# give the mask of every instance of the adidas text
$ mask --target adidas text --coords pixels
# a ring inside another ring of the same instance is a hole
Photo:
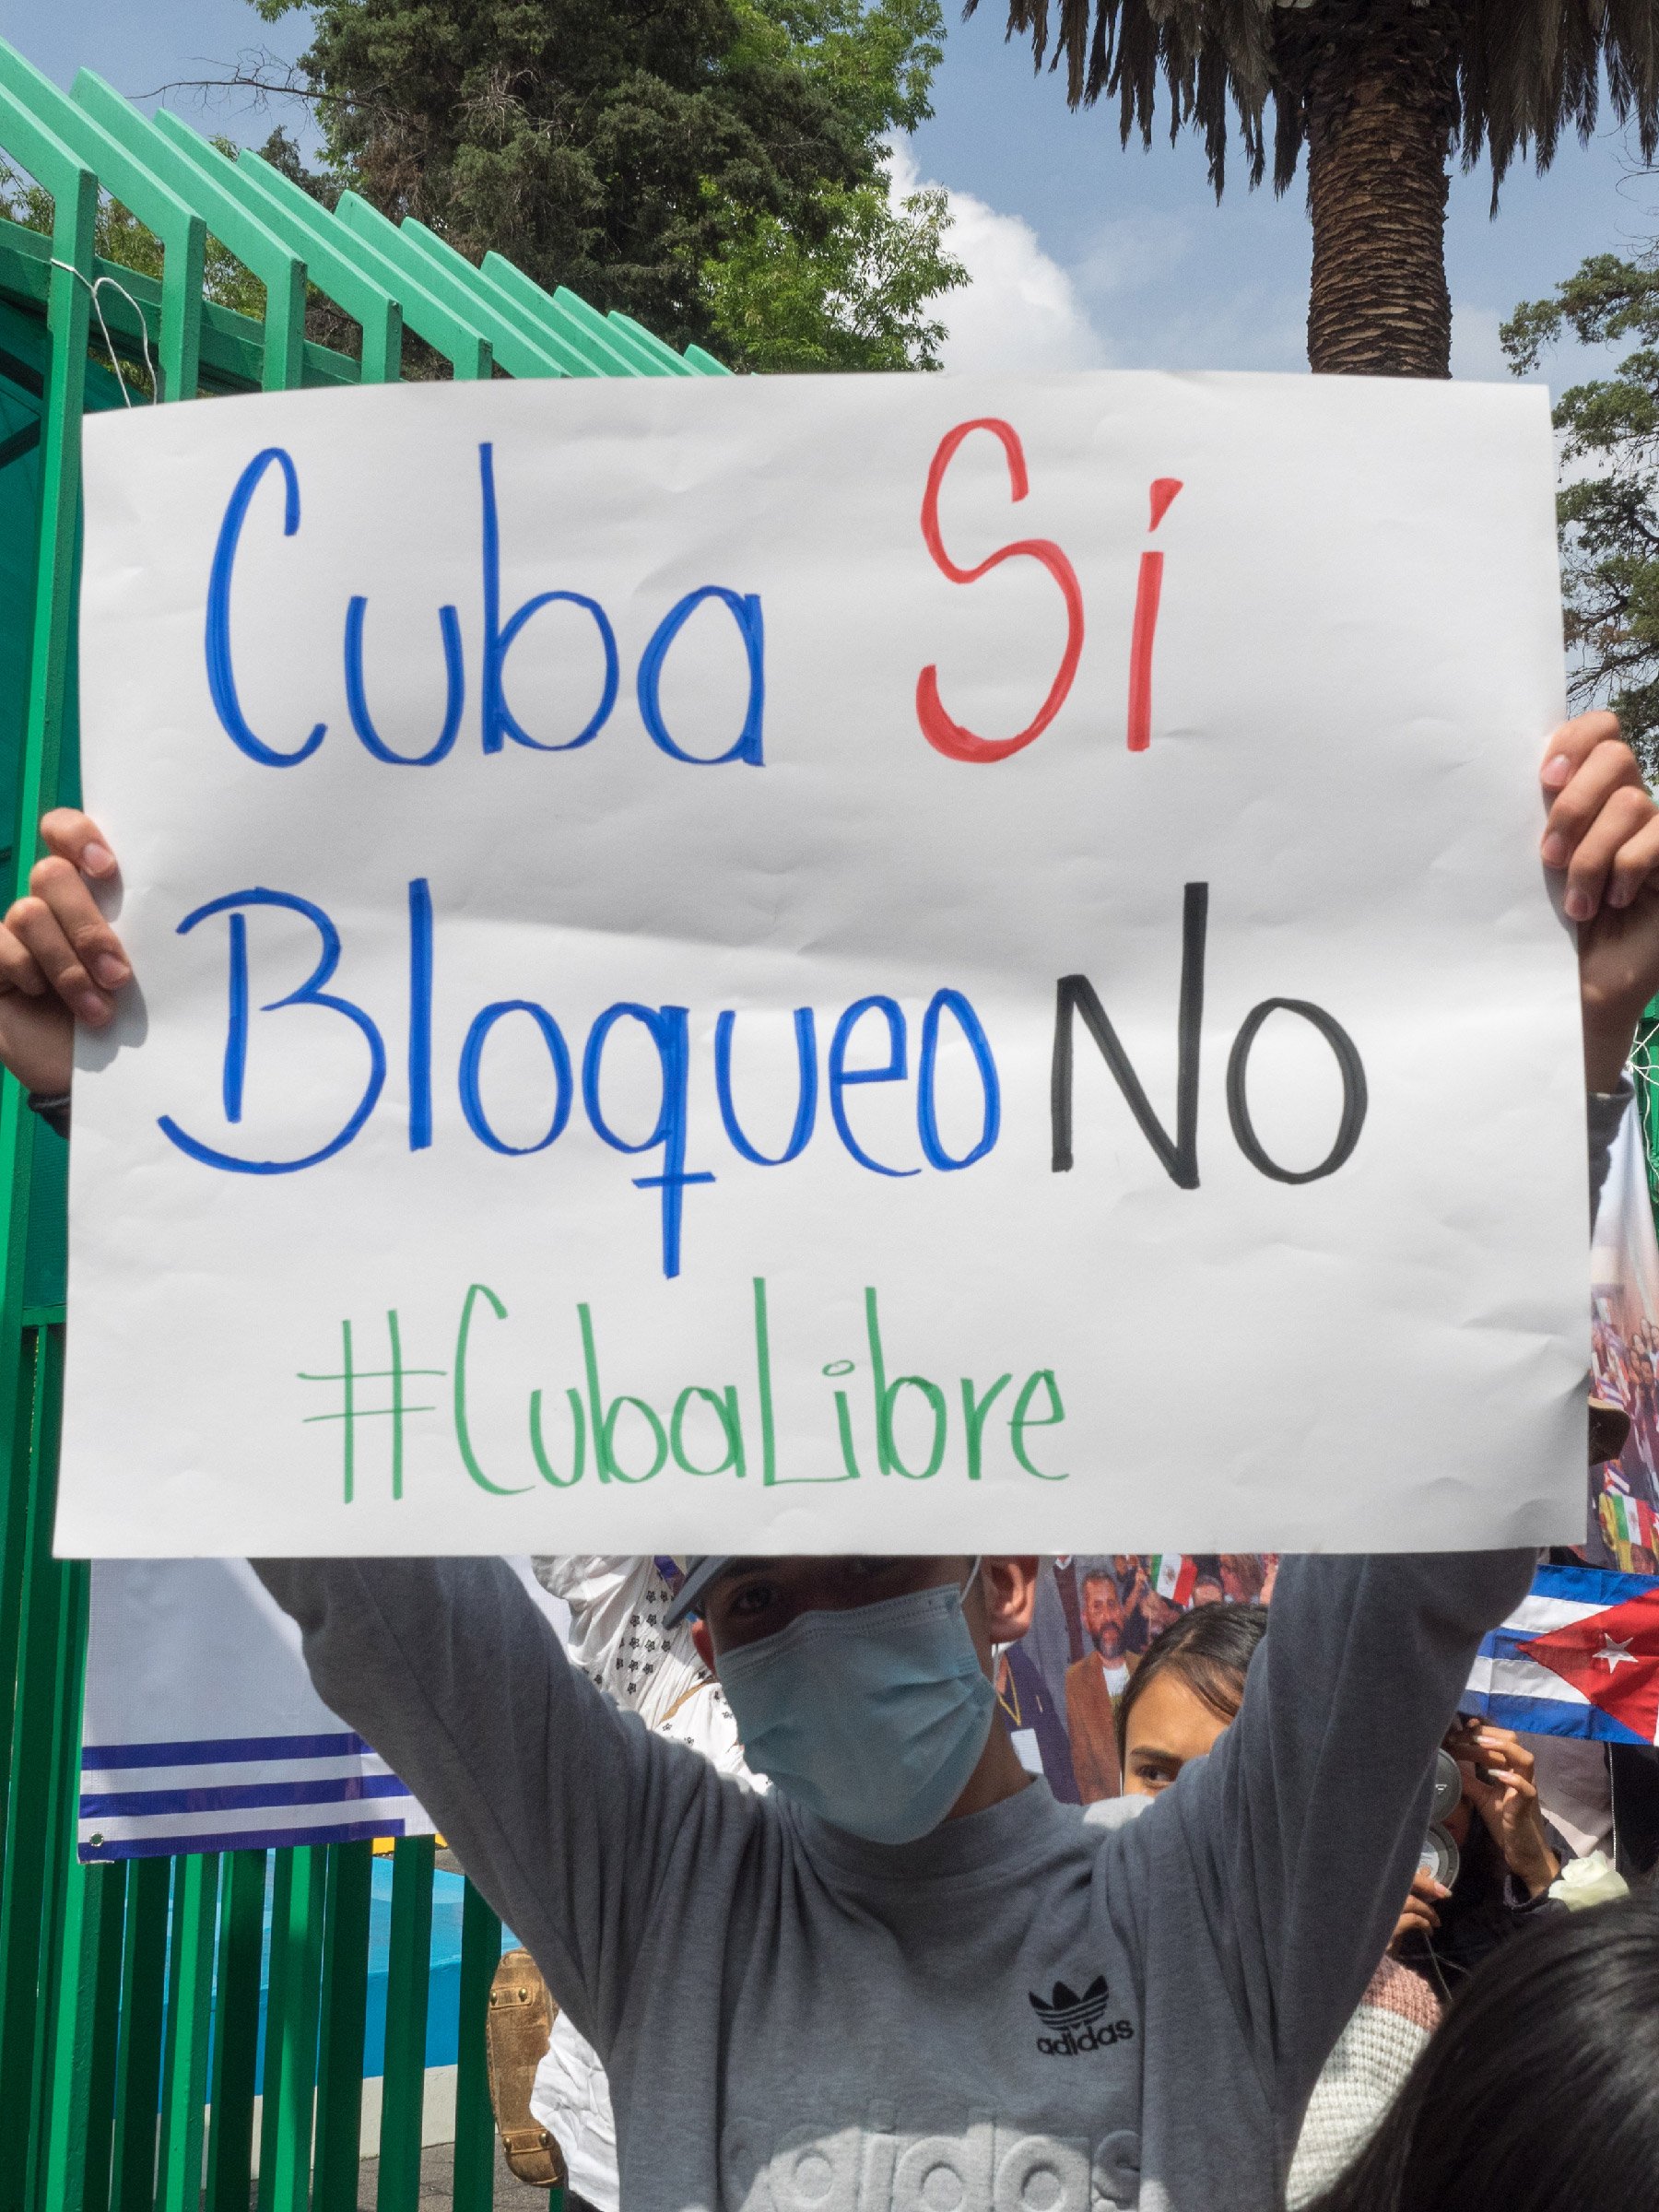
[[[1133,2040],[1134,2029],[1127,2019],[1084,2028],[1079,2033],[1068,2030],[1056,2037],[1039,2037],[1036,2047],[1046,2055],[1074,2055],[1109,2048],[1118,2042]]]

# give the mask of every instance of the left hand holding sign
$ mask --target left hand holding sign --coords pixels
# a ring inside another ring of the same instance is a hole
[[[1597,712],[1577,717],[1553,733],[1546,747],[1541,783],[1548,813],[1539,849],[1545,866],[1564,879],[1564,912],[1579,927],[1579,959],[1588,1088],[1604,1093],[1616,1087],[1642,1010],[1659,990],[1659,810],[1612,713]],[[12,905],[0,930],[0,1062],[33,1092],[66,1091],[72,1072],[74,1018],[100,1028],[112,1018],[114,995],[133,979],[124,947],[100,911],[88,885],[113,883],[118,865],[94,821],[78,811],[59,808],[43,817],[40,835],[49,853],[30,872],[30,895]]]
[[[89,817],[71,809],[56,809],[43,817],[40,837],[48,853],[30,871],[29,894],[12,905],[0,930],[0,1062],[34,1093],[63,1093],[69,1088],[73,1060],[73,1021],[100,1029],[114,1012],[114,994],[133,979],[123,946],[97,906],[89,884],[112,884],[117,873],[115,858]]]

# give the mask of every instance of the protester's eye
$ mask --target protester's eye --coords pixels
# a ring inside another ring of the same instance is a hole
[[[1146,1792],[1156,1793],[1170,1786],[1179,1774],[1181,1761],[1171,1759],[1147,1757],[1131,1760],[1131,1771],[1135,1780]]]
[[[742,1583],[728,1594],[724,1608],[728,1618],[748,1621],[764,1615],[776,1602],[778,1594],[776,1585],[759,1581]]]

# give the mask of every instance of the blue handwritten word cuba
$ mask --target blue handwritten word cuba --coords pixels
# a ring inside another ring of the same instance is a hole
[[[561,1027],[549,1009],[529,999],[506,999],[482,1006],[467,1029],[456,1068],[461,1111],[473,1137],[494,1153],[519,1158],[547,1150],[565,1133],[579,1092],[587,1124],[605,1145],[626,1155],[657,1154],[657,1172],[632,1177],[636,1188],[660,1193],[662,1269],[668,1278],[680,1274],[684,1192],[716,1180],[712,1171],[686,1166],[690,1047],[688,1008],[618,1001],[593,1020],[581,1055],[580,1077]],[[359,1030],[370,1056],[364,1090],[330,1140],[303,1157],[283,1159],[244,1159],[206,1144],[167,1114],[159,1126],[176,1147],[207,1168],[241,1174],[281,1175],[313,1169],[350,1146],[369,1122],[385,1087],[388,1056],[381,1027],[360,1005],[328,990],[342,954],[340,933],[323,907],[293,893],[250,887],[194,908],[177,926],[182,935],[220,914],[228,918],[229,983],[221,1106],[229,1124],[241,1122],[252,1018],[298,1006],[328,1008]],[[994,1147],[1001,1129],[1000,1084],[991,1045],[974,1008],[963,993],[947,988],[935,992],[921,1018],[915,1083],[917,1138],[924,1164],[940,1171],[971,1168]],[[849,1095],[864,1086],[909,1080],[909,1024],[897,999],[874,994],[850,1003],[836,1019],[826,1057],[825,1087],[836,1137],[859,1168],[882,1177],[905,1178],[923,1170],[874,1158],[853,1128]],[[532,1023],[547,1052],[550,1104],[546,1133],[526,1145],[509,1144],[492,1125],[480,1088],[485,1046],[497,1026],[511,1019]],[[433,1144],[433,912],[428,880],[418,877],[408,884],[407,1143],[413,1152]],[[728,1142],[741,1159],[762,1168],[784,1167],[803,1154],[817,1127],[819,1082],[817,1018],[811,1007],[793,1012],[798,1088],[793,1125],[782,1152],[767,1155],[745,1133],[734,1095],[732,1061],[736,1013],[723,1009],[715,1023],[714,1077],[720,1116]],[[294,991],[255,1010],[250,1004],[249,913],[269,907],[303,917],[317,933],[321,949],[310,976]],[[621,1024],[638,1025],[654,1051],[661,1079],[655,1121],[648,1135],[633,1140],[614,1127],[604,1103],[604,1064],[608,1040]],[[942,1024],[948,1016],[969,1046],[981,1090],[981,1134],[968,1151],[952,1155],[940,1135],[936,1102],[936,1062]],[[873,1065],[863,1063],[873,1043],[885,1054]]]
[[[570,751],[594,741],[610,717],[620,688],[619,655],[612,624],[599,601],[571,589],[548,590],[535,595],[501,619],[500,531],[492,445],[479,445],[483,628],[479,681],[482,750],[499,754],[507,741],[539,751]],[[654,745],[675,760],[693,765],[763,764],[764,633],[760,597],[709,583],[686,594],[662,618],[641,654],[635,685],[641,718]],[[283,535],[292,538],[301,524],[299,477],[290,453],[275,445],[259,452],[243,470],[231,492],[219,530],[210,572],[205,634],[206,675],[214,708],[224,731],[248,758],[268,768],[291,768],[312,758],[328,733],[323,721],[288,749],[254,733],[242,712],[235,678],[230,633],[230,595],[241,542],[253,497],[269,468],[279,470],[284,487]],[[505,667],[513,643],[538,611],[558,603],[572,604],[592,618],[603,651],[606,672],[597,703],[577,735],[555,742],[535,737],[519,722],[507,702]],[[677,745],[665,723],[660,698],[663,669],[671,646],[691,616],[706,602],[717,602],[731,613],[746,652],[748,684],[746,714],[737,738],[724,752],[712,756],[690,753]],[[432,767],[452,752],[461,729],[468,689],[459,613],[453,604],[438,608],[447,695],[441,727],[424,751],[399,751],[373,721],[364,674],[364,638],[371,603],[360,594],[350,597],[344,627],[344,670],[348,715],[358,739],[373,758],[387,764]]]

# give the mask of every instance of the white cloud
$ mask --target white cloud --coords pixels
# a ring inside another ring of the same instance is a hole
[[[945,247],[969,271],[969,282],[932,303],[934,312],[949,329],[941,355],[947,371],[978,372],[1065,371],[1110,365],[1110,350],[1091,322],[1074,278],[1042,249],[1032,228],[1021,218],[1000,213],[972,194],[951,191],[947,193],[953,219]],[[909,147],[900,142],[893,147],[889,188],[900,200],[924,182]]]

